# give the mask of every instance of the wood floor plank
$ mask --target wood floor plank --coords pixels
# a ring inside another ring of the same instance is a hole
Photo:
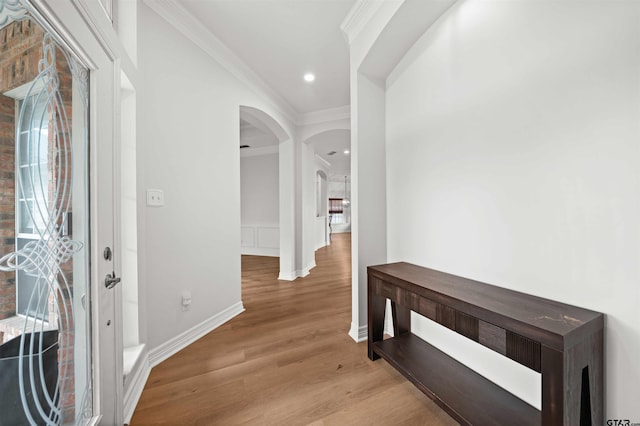
[[[132,420],[131,425],[399,425],[452,425],[456,423],[395,370],[383,361],[371,362],[367,357],[366,342],[357,344],[347,335],[351,319],[351,279],[350,234],[334,234],[332,244],[316,252],[316,266],[309,276],[290,282],[277,280],[279,264],[277,257],[242,256],[242,298],[246,311],[157,366],[152,371]]]

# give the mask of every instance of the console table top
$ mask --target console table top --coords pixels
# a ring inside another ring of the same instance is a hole
[[[570,347],[584,335],[603,328],[604,318],[602,313],[515,291],[404,262],[368,266],[369,273],[393,284],[432,300],[449,306],[497,326],[510,330],[558,350]]]

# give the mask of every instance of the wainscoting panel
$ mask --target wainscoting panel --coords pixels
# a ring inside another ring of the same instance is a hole
[[[245,226],[241,227],[241,246],[242,248],[249,247],[255,247],[255,227],[252,227]]]
[[[280,235],[278,226],[266,225],[243,225],[241,228],[241,253],[245,255],[274,256],[279,256],[279,249]]]
[[[279,227],[256,227],[257,237],[257,247],[262,248],[279,249]]]
[[[318,249],[328,245],[328,232],[329,230],[326,216],[317,216],[316,219],[314,233],[314,250],[318,250]]]

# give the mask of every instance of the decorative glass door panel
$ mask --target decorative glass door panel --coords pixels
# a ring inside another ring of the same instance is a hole
[[[88,72],[69,50],[36,20],[37,14],[20,0],[0,0],[0,345],[0,425],[41,425],[86,424],[93,414],[91,372],[88,215]]]

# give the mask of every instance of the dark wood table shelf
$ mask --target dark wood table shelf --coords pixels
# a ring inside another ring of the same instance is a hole
[[[540,425],[540,411],[521,400],[413,334],[409,333],[374,343],[373,350],[400,372],[423,392],[429,395],[437,404],[450,413],[455,420],[463,424],[488,425],[508,425],[531,426]],[[471,399],[467,395],[474,395]],[[494,413],[499,413],[497,418]],[[492,407],[491,411],[486,409]]]
[[[368,357],[373,360],[382,357],[459,422],[466,425],[540,425],[547,426],[570,425],[601,425],[604,421],[603,392],[604,314],[406,263],[401,262],[368,267]],[[542,388],[542,410],[538,410],[491,382],[411,333],[411,310],[456,332],[541,374]],[[394,338],[383,340],[386,299],[391,301]]]

